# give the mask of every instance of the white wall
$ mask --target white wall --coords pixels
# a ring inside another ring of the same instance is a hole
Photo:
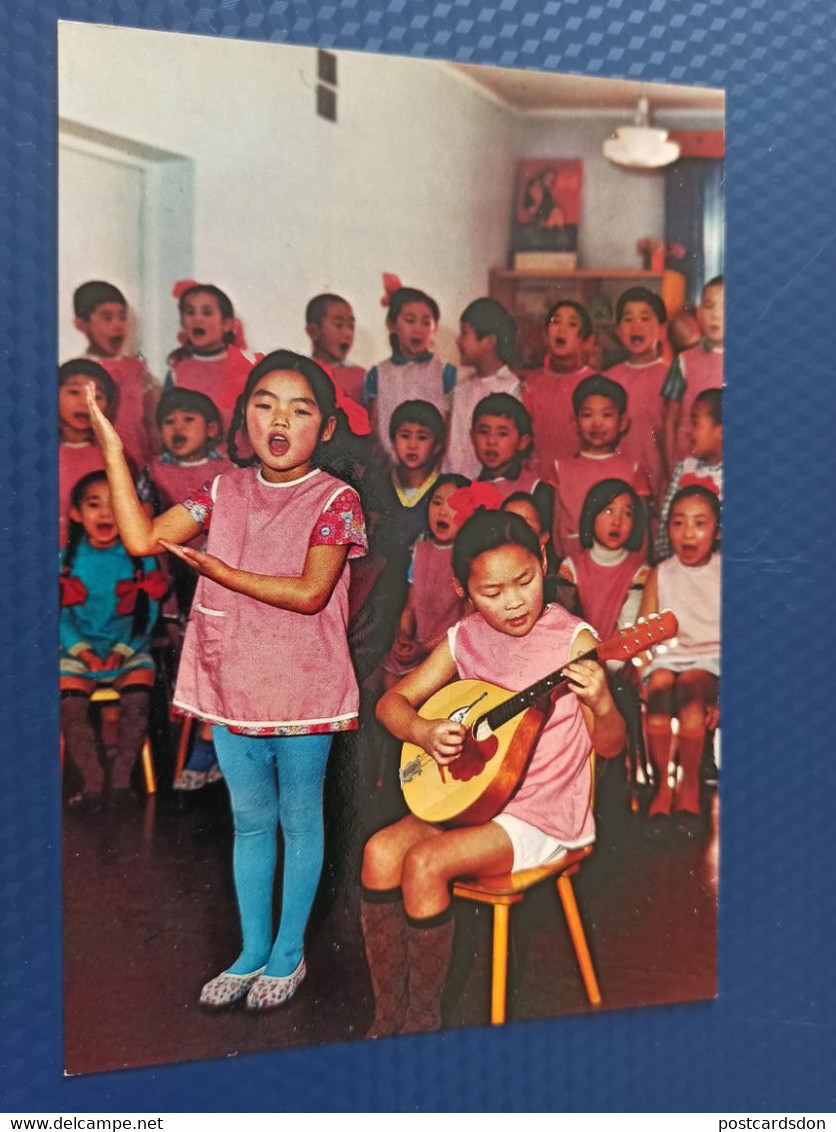
[[[599,113],[588,116],[525,118],[516,133],[516,158],[580,158],[583,162],[582,209],[579,237],[579,268],[636,268],[640,266],[635,242],[642,237],[664,237],[664,170],[633,170],[617,166],[603,156],[603,141],[612,135],[617,126],[630,124],[629,117],[623,114],[605,115]],[[660,114],[652,123],[664,129],[722,129],[722,118],[672,116],[667,120]]]
[[[305,351],[304,306],[312,295],[323,290],[341,291],[353,304],[359,321],[354,359],[368,365],[388,354],[381,295],[383,271],[398,273],[404,282],[425,289],[439,301],[443,315],[438,351],[454,361],[458,315],[469,300],[487,292],[487,269],[505,261],[511,200],[515,121],[437,63],[339,52],[339,120],[335,125],[315,115],[316,52],[311,49],[68,23],[59,24],[59,106],[62,119],[165,150],[194,163],[193,233],[182,233],[191,261],[188,274],[226,289],[244,323],[251,348],[265,351],[281,345]],[[83,200],[66,202],[83,218]],[[168,288],[158,301],[174,306]]]

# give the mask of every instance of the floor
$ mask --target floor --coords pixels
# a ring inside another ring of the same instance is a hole
[[[259,1017],[236,1009],[218,1015],[196,1005],[202,983],[229,964],[238,949],[237,919],[231,880],[231,826],[223,783],[180,798],[165,788],[171,767],[161,769],[161,792],[134,811],[64,818],[65,1040],[67,1073],[76,1074],[363,1038],[371,1017],[371,995],[359,931],[357,874],[364,835],[397,815],[397,791],[373,785],[378,766],[366,767],[359,737],[343,735],[333,751],[326,788],[327,861],[309,930],[308,978],[289,1005]],[[704,789],[704,825],[688,832],[629,811],[621,766],[610,763],[599,781],[596,809],[599,841],[574,882],[607,1009],[711,998],[716,992],[717,790]],[[589,1011],[554,887],[543,884],[512,912],[508,1020],[566,1015]],[[486,1025],[489,1017],[490,911],[457,901],[457,932],[444,1006],[445,1027]]]

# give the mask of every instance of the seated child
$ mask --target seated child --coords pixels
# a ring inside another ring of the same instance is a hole
[[[147,733],[150,689],[154,681],[154,664],[150,652],[150,635],[166,585],[154,557],[131,557],[121,542],[113,514],[107,476],[103,470],[84,475],[72,489],[69,511],[70,532],[62,557],[60,635],[61,650],[60,717],[67,753],[78,779],[78,788],[69,800],[70,807],[94,810],[100,806],[107,772],[110,800],[116,804],[131,800],[130,775]],[[101,685],[113,685],[120,693],[116,749],[105,768],[100,763],[95,735],[89,716],[89,696]]]
[[[550,528],[551,524],[545,520],[533,496],[529,493],[520,491],[512,494],[503,501],[501,509],[520,516],[537,536],[545,556],[546,566],[544,578],[544,602],[549,604],[557,600],[558,593],[557,580],[557,569],[558,561],[551,540]]]
[[[409,589],[406,603],[399,619],[397,636],[392,648],[383,662],[383,685],[387,690],[402,676],[416,667],[445,637],[448,629],[464,615],[464,602],[453,584],[452,561],[453,542],[461,524],[458,512],[451,506],[450,498],[457,490],[471,484],[466,477],[455,474],[443,474],[435,481],[429,499],[427,532],[414,543],[408,574]]]
[[[662,507],[656,545],[656,561],[666,558],[672,553],[667,527],[671,501],[681,487],[705,480],[709,490],[716,490],[721,500],[723,491],[722,440],[722,389],[709,389],[699,394],[694,400],[691,411],[690,455],[680,462],[674,470],[670,486]]]
[[[577,386],[572,396],[579,450],[569,459],[555,460],[553,478],[556,488],[556,517],[554,540],[557,553],[564,557],[577,551],[581,511],[589,490],[602,479],[620,478],[632,485],[646,506],[650,491],[644,470],[635,460],[622,453],[618,447],[620,439],[630,425],[627,415],[627,397],[622,386],[603,375],[594,375],[584,379]]]
[[[633,487],[622,479],[612,478],[600,481],[591,488],[583,504],[579,528],[579,547],[561,562],[558,576],[560,585],[576,591],[578,614],[585,618],[602,639],[611,636],[615,630],[636,622],[649,569],[642,549],[645,531],[644,508]],[[568,608],[576,608],[570,598],[566,603]]]
[[[439,1029],[442,992],[452,949],[451,881],[462,876],[502,874],[549,863],[569,849],[591,844],[596,834],[591,805],[591,750],[605,758],[617,756],[624,746],[625,727],[611,697],[602,668],[593,661],[575,659],[596,645],[589,628],[557,605],[543,606],[543,554],[539,539],[520,517],[504,512],[479,510],[465,523],[454,541],[453,568],[459,595],[472,601],[475,611],[456,624],[428,658],[381,697],[376,716],[396,738],[417,744],[443,768],[454,762],[463,749],[466,728],[450,719],[424,719],[416,709],[453,679],[476,678],[517,692],[564,664],[569,681],[551,693],[552,709],[517,791],[496,818],[480,825],[445,830],[410,815],[375,834],[365,846],[362,869],[361,921],[375,1001],[370,1037]]]
[[[629,355],[625,361],[608,369],[605,374],[625,388],[630,410],[630,429],[621,437],[620,448],[623,453],[640,464],[646,473],[652,497],[658,508],[664,492],[665,469],[664,464],[664,404],[660,392],[670,367],[661,356],[661,341],[666,320],[666,311],[663,299],[645,287],[637,286],[628,289],[620,295],[616,308],[617,336]]]
[[[699,815],[699,771],[707,728],[716,726],[720,656],[721,557],[719,552],[720,524],[720,502],[717,494],[703,486],[685,486],[672,498],[668,520],[668,532],[674,555],[650,570],[640,610],[642,616],[670,608],[679,620],[676,643],[643,667],[643,680],[647,687],[647,735],[649,752],[658,786],[649,808],[649,815],[669,815],[674,804],[674,793],[667,776],[672,747],[671,716],[678,716],[677,757],[683,776],[676,787],[675,810],[693,815]]]
[[[366,370],[361,366],[349,364],[347,360],[354,341],[355,329],[355,317],[351,305],[341,296],[326,293],[317,295],[308,303],[305,314],[306,332],[312,343],[312,357],[330,370],[343,393],[357,403],[362,404]]]
[[[154,413],[161,391],[160,385],[149,372],[142,356],[123,353],[127,336],[128,322],[127,302],[121,291],[112,284],[101,281],[89,281],[78,287],[73,294],[74,324],[88,339],[87,356],[103,366],[118,388],[118,407],[114,418],[130,459],[138,469],[154,454]]]
[[[491,298],[479,298],[466,307],[460,318],[460,332],[457,342],[462,364],[473,370],[463,379],[461,373],[453,392],[448,441],[444,464],[445,470],[459,473],[473,479],[479,474],[480,468],[472,447],[470,436],[473,411],[479,401],[490,393],[506,393],[519,399],[521,392],[520,380],[506,365],[512,356],[516,340],[516,325],[513,318],[499,302]]]
[[[397,459],[392,442],[391,417],[397,406],[407,400],[422,400],[434,405],[445,422],[449,415],[450,395],[457,381],[456,367],[435,357],[432,350],[440,316],[438,304],[432,297],[417,289],[400,286],[399,281],[392,279],[393,288],[383,301],[388,307],[386,322],[393,356],[372,367],[367,373],[364,388],[364,402],[370,409],[373,429],[385,457],[393,464]]]
[[[708,388],[722,388],[724,381],[723,351],[724,335],[724,281],[721,275],[706,282],[697,315],[702,337],[700,344],[685,350],[676,357],[663,386],[662,395],[666,402],[664,423],[665,429],[665,457],[667,469],[670,474],[679,462],[687,456],[691,408],[697,395]]]
[[[114,417],[118,402],[118,391],[114,382],[101,365],[86,358],[67,361],[58,370],[59,466],[59,545],[63,546],[67,540],[71,494],[74,486],[87,473],[104,468],[104,461],[99,448],[93,438],[90,416],[86,403],[88,383],[92,380],[96,386],[96,401],[110,420]]]
[[[589,314],[581,304],[570,300],[560,300],[551,307],[546,316],[546,354],[543,367],[526,376],[523,386],[522,399],[534,423],[537,439],[536,451],[533,460],[534,466],[544,480],[550,479],[555,459],[570,457],[575,450],[576,441],[572,418],[572,394],[580,381],[594,372],[585,361],[593,336],[593,326]]]
[[[235,405],[253,365],[253,360],[244,353],[245,345],[240,324],[236,318],[231,300],[221,289],[213,285],[184,280],[174,285],[173,294],[178,302],[183,344],[169,355],[166,388],[176,385],[199,391],[209,397],[220,411],[224,433],[229,434]]]

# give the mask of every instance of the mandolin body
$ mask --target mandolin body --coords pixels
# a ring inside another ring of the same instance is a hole
[[[402,791],[410,811],[421,820],[437,824],[474,825],[489,821],[504,808],[519,784],[546,719],[545,712],[538,706],[530,706],[483,738],[480,728],[475,736],[471,729],[489,711],[513,697],[515,693],[486,682],[469,679],[451,683],[434,694],[418,710],[424,719],[453,719],[469,729],[464,751],[455,762],[441,768],[431,756],[414,744],[403,743],[400,768]],[[475,772],[463,780],[460,776],[465,765]]]

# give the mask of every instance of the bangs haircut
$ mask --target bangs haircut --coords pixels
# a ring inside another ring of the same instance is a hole
[[[566,299],[561,299],[554,303],[547,313],[545,319],[545,324],[548,326],[554,316],[560,309],[565,307],[574,310],[581,320],[581,337],[585,340],[591,337],[593,333],[593,324],[590,315],[584,306],[580,303],[574,300]]]
[[[578,416],[586,400],[592,396],[601,396],[610,400],[616,408],[620,416],[624,415],[627,409],[627,393],[621,384],[601,374],[593,374],[579,382],[572,394],[572,403],[574,415]]]
[[[409,400],[398,405],[392,414],[389,424],[389,434],[390,440],[393,444],[398,430],[403,424],[414,424],[419,425],[431,431],[435,440],[436,444],[443,444],[446,437],[446,431],[443,417],[438,409],[430,402],[423,400]]]
[[[219,427],[217,435],[213,440],[214,444],[220,443],[223,435],[221,415],[213,400],[202,392],[175,386],[165,391],[158,404],[156,411],[156,421],[158,428],[162,428],[163,422],[167,415],[176,411],[195,412],[204,418],[207,424],[215,424]]]
[[[73,297],[74,316],[82,320],[88,320],[98,306],[108,303],[118,303],[127,309],[127,302],[122,292],[114,285],[105,281],[93,280],[85,283],[76,288]]]
[[[473,561],[486,552],[506,546],[519,546],[530,552],[540,564],[542,557],[542,551],[538,537],[521,517],[511,512],[500,511],[489,511],[481,508],[465,522],[455,538],[452,562],[453,574],[466,594]]]
[[[341,296],[331,293],[324,293],[316,296],[311,299],[306,306],[305,317],[306,324],[310,324],[319,326],[327,313],[327,308],[330,303],[340,303],[350,307],[351,305]]]
[[[646,304],[652,309],[660,324],[664,324],[667,320],[667,313],[665,305],[661,297],[648,288],[641,286],[637,286],[628,289],[619,296],[616,307],[616,324],[620,323],[624,314],[624,310],[627,304],[633,302],[642,302]]]
[[[499,392],[490,394],[477,403],[472,414],[471,428],[475,428],[478,422],[482,417],[491,416],[503,417],[512,421],[521,436],[532,436],[532,417],[521,401],[509,394]]]
[[[99,364],[87,358],[80,358],[67,361],[60,366],[58,372],[58,385],[59,389],[73,377],[80,376],[94,381],[105,398],[106,406],[108,413],[115,412],[119,402],[119,392],[118,387],[105,368]]]
[[[598,515],[620,495],[625,494],[630,497],[633,507],[633,527],[630,536],[624,545],[628,551],[638,551],[641,547],[645,532],[645,511],[633,487],[623,480],[611,478],[599,482],[592,487],[585,498],[579,522],[579,543],[583,549],[591,549],[594,542],[594,526]]]

